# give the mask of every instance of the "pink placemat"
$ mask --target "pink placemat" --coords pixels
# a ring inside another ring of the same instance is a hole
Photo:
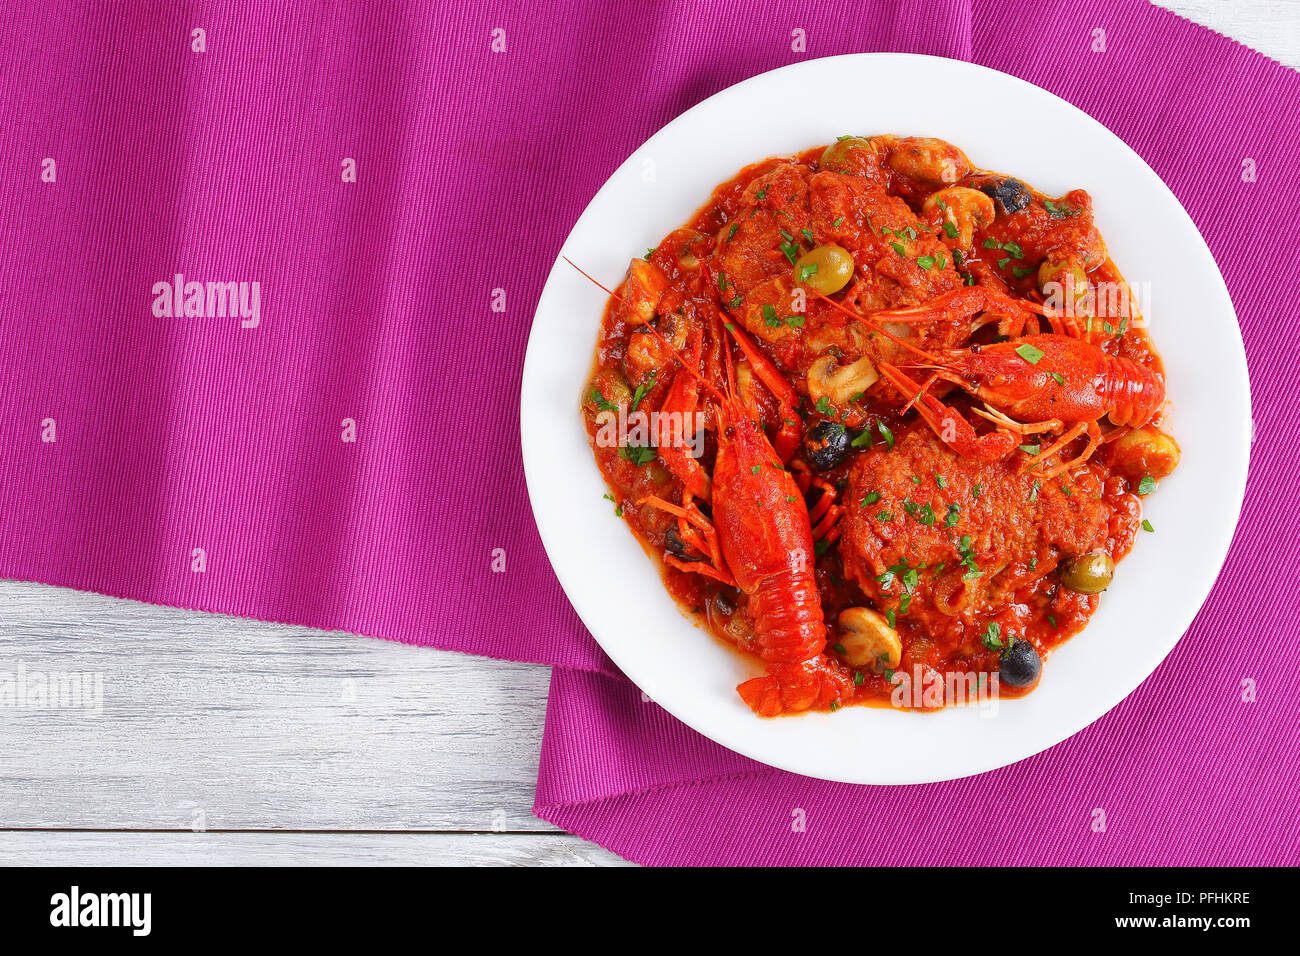
[[[641,862],[1274,863],[1297,860],[1294,662],[1297,648],[1293,454],[1297,373],[1286,291],[1297,289],[1295,182],[1300,160],[1300,77],[1262,56],[1137,0],[1107,2],[643,3],[532,3],[490,12],[466,0],[327,6],[302,15],[299,4],[132,4],[92,12],[73,2],[10,9],[0,61],[7,174],[0,178],[0,388],[0,576],[555,665],[537,799],[538,814]],[[826,784],[771,770],[711,744],[642,699],[585,633],[552,576],[531,518],[519,460],[516,405],[524,344],[540,286],[570,226],[609,173],[657,128],[694,103],[744,78],[806,57],[893,49],[970,59],[1032,80],[1090,112],[1132,144],[1177,193],[1212,246],[1237,306],[1251,366],[1257,433],[1246,507],[1229,562],[1196,624],[1157,673],[1101,722],[1035,758],[974,779],[922,787],[870,788]],[[1255,703],[1241,701],[1244,678],[1258,686]]]

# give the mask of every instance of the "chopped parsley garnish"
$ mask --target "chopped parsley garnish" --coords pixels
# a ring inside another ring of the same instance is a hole
[[[825,395],[818,399],[815,406],[816,410],[824,416],[833,417],[834,411]]]
[[[796,264],[800,250],[798,245],[790,241],[783,241],[780,244],[780,248],[792,265]]]
[[[981,642],[988,648],[992,650],[1003,650],[1004,644],[1000,637],[1001,632],[1000,625],[996,622],[990,621],[981,637]]]
[[[808,263],[799,267],[798,278],[799,282],[805,282],[818,271],[818,264],[814,263]]]
[[[866,507],[879,501],[882,497],[879,492],[872,491],[866,494],[861,501],[861,507]]]
[[[958,238],[958,230],[954,223],[946,220],[943,225],[946,235],[950,238]]]
[[[1034,444],[1032,445],[1026,444],[1019,446],[1020,450],[1032,456],[1040,453],[1041,449],[1041,444]]]
[[[728,234],[727,241],[733,239],[739,227],[739,223],[735,221],[731,226]]]
[[[1051,218],[1056,219],[1063,218],[1077,214],[1078,210],[1064,203],[1060,203],[1050,200],[1043,200],[1043,206]]]
[[[1017,278],[1023,278],[1035,271],[1032,267],[1016,267],[1012,267],[1012,273]]]
[[[877,421],[877,429],[882,438],[885,440],[887,449],[891,449],[894,445],[895,439],[891,430],[881,421]]]
[[[882,522],[891,522],[893,517],[891,513],[887,511],[882,511],[877,514],[876,519]]]
[[[642,466],[652,461],[656,458],[657,454],[654,448],[649,446],[625,446],[620,448],[619,453],[621,456],[635,465]]]
[[[905,256],[906,252],[905,248],[901,243],[895,242],[891,242],[890,245],[898,255]]]
[[[959,541],[957,547],[958,552],[961,557],[961,563],[969,569],[962,577],[966,580],[971,580],[980,577],[983,573],[979,568],[975,560],[971,545],[972,540],[970,535],[964,535]]]
[[[865,678],[861,671],[855,671],[853,677],[853,682],[855,686],[861,686],[864,682]]]
[[[781,324],[781,321],[777,315],[775,308],[772,305],[764,303],[762,307],[762,313],[765,324],[769,327],[775,327]]]
[[[1032,365],[1039,364],[1043,358],[1044,350],[1038,349],[1026,342],[1021,346],[1017,346],[1015,353]]]
[[[590,400],[595,403],[598,409],[604,411],[617,411],[619,407],[616,403],[608,401],[599,389],[593,388],[590,394]]]
[[[845,216],[841,216],[833,221],[833,227],[837,228],[842,225],[845,220]]]
[[[652,247],[647,250],[643,257],[644,260],[649,260],[656,250]]]
[[[802,235],[806,238],[809,243],[815,245],[816,241],[814,235],[810,229],[806,228],[802,228],[800,231]]]
[[[1028,501],[1033,502],[1037,500],[1037,499],[1040,488],[1040,481],[1035,480]]]
[[[654,386],[657,372],[652,369],[647,381],[637,386],[631,401],[629,408],[629,412],[635,412],[643,399]]]
[[[977,499],[981,496],[982,492],[982,484],[976,484],[971,488],[972,497]]]
[[[917,258],[917,264],[928,271],[932,269],[936,263],[936,257],[932,256],[922,256]]]
[[[1154,528],[1149,520],[1143,519],[1142,523],[1142,527],[1144,531],[1150,532],[1154,532]]]
[[[957,524],[960,514],[960,506],[955,503],[949,505],[947,514],[945,518],[945,527],[953,527]]]
[[[1143,477],[1138,485],[1136,493],[1141,496],[1149,495],[1155,488],[1155,482],[1152,476],[1147,475]]]
[[[1049,373],[1058,386],[1064,386],[1065,380],[1062,374],[1058,372]]]
[[[905,594],[911,595],[919,581],[919,569],[908,566],[908,562],[904,559],[886,569],[884,573],[875,578],[882,585],[883,589],[889,589],[895,580],[900,580]]]

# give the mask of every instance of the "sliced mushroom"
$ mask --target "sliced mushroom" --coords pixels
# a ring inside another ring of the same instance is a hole
[[[839,368],[835,355],[826,355],[817,359],[809,368],[807,375],[809,395],[814,404],[820,404],[823,398],[833,405],[842,408],[856,396],[864,392],[879,379],[879,375],[869,357],[863,357],[848,365]]]
[[[993,199],[978,190],[965,187],[953,186],[933,192],[922,205],[922,212],[929,217],[937,217],[942,239],[948,247],[965,251],[971,248],[975,230],[985,228],[993,223],[996,213]]]
[[[897,631],[888,624],[884,617],[874,610],[863,607],[851,607],[841,612],[838,619],[841,632],[839,643],[843,650],[843,657],[850,666],[859,667],[890,668],[897,667],[901,659],[901,639]]]

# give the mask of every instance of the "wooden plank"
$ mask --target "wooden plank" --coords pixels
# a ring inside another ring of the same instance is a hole
[[[193,834],[130,832],[93,833],[0,831],[0,866],[180,866],[187,865],[228,866],[625,866],[630,864],[598,846],[571,835],[558,833],[442,834],[404,833],[376,834],[321,833],[215,833]]]
[[[1300,68],[1300,3],[1295,0],[1191,0],[1159,0],[1155,4],[1251,47],[1292,68]]]
[[[552,830],[530,815],[549,679],[548,668],[489,660],[355,636],[182,611],[56,588],[0,581],[0,673],[26,674],[30,687],[40,674],[57,671],[102,678],[102,714],[71,707],[27,709],[0,704],[0,828],[265,829]]]

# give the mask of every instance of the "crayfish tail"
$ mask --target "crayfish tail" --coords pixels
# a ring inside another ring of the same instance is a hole
[[[853,686],[848,675],[825,659],[820,657],[800,664],[775,664],[770,666],[768,674],[745,681],[737,687],[738,694],[758,716],[773,717],[788,713],[799,713],[813,708],[824,710],[851,698]]]

